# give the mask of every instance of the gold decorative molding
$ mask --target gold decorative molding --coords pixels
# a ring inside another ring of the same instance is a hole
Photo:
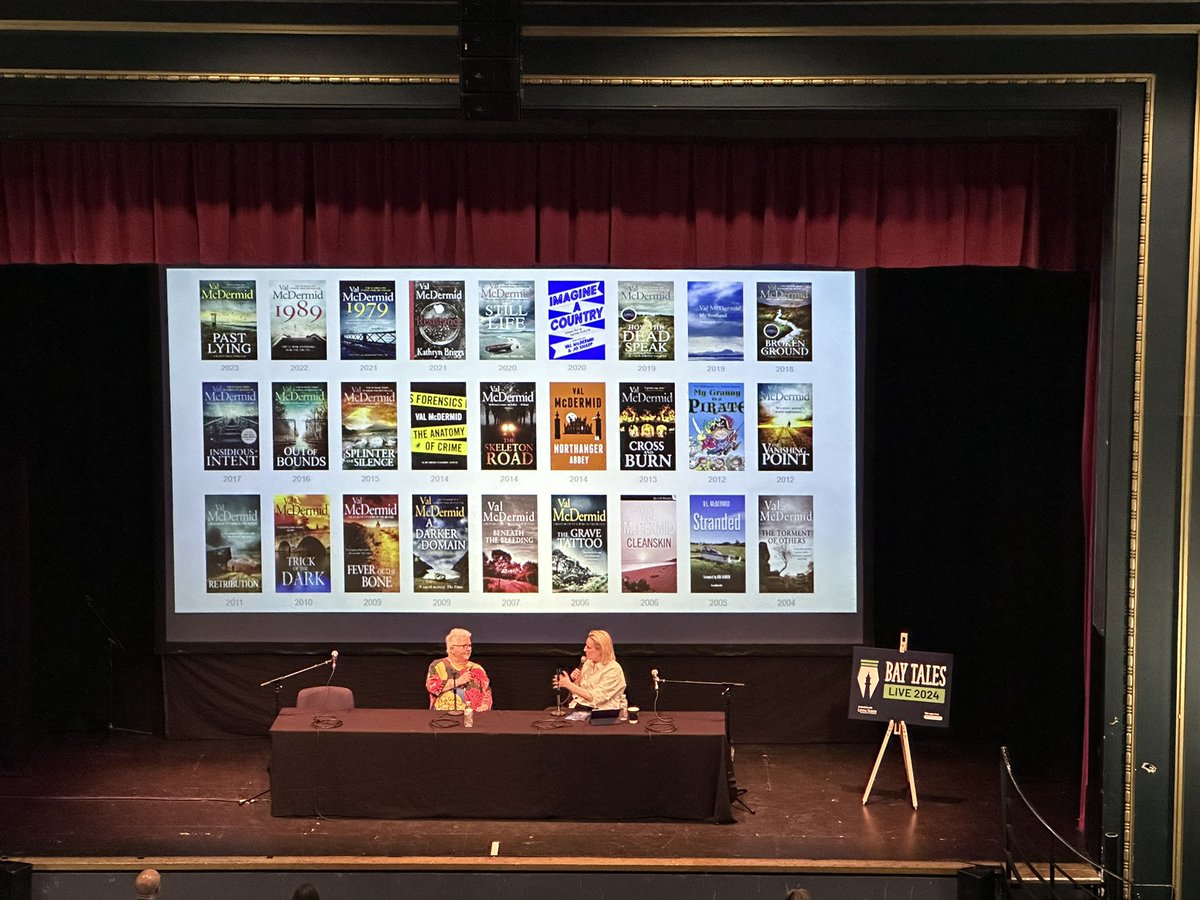
[[[1090,73],[792,76],[707,75],[703,76],[527,74],[520,79],[523,86],[728,88],[835,87],[971,85],[1054,85],[1133,84],[1143,89],[1131,420],[1128,568],[1125,632],[1122,875],[1131,883],[1133,871],[1133,846],[1138,579],[1144,409],[1144,353],[1155,88],[1153,73]],[[1180,608],[1176,652],[1179,679],[1176,699],[1174,863],[1177,878],[1182,864],[1183,731],[1188,549],[1191,504],[1195,390],[1200,295],[1200,99],[1194,112],[1193,172],[1182,483],[1179,592]],[[1031,26],[808,29],[694,29],[525,27],[524,37],[775,37],[888,35],[893,36],[1019,35],[1186,34],[1200,36],[1200,24],[1181,25],[1083,27]],[[0,79],[120,81],[302,85],[458,85],[458,74],[329,74],[204,72],[128,70],[0,68]],[[0,30],[89,30],[174,31],[329,34],[456,34],[455,27],[430,26],[428,31],[344,26],[160,25],[156,23],[52,23],[0,20]],[[1200,98],[1200,70],[1195,84]]]
[[[522,76],[522,84],[543,86],[652,87],[704,87],[885,86],[908,85],[1013,84],[1064,84],[1119,83],[1144,84],[1155,76],[1147,73],[1097,73],[1093,74],[981,75],[948,75],[926,76],[899,75],[853,76],[680,76],[630,75],[612,76],[547,74]]]
[[[1192,513],[1193,457],[1195,452],[1197,355],[1198,323],[1200,312],[1200,178],[1200,93],[1197,93],[1193,110],[1193,155],[1188,277],[1188,293],[1181,459],[1178,587],[1178,620],[1176,634],[1177,667],[1176,671],[1175,738],[1173,804],[1173,840],[1172,883],[1178,892],[1184,887],[1184,861],[1183,857],[1186,787],[1187,692],[1188,682],[1187,649],[1189,626],[1190,522]],[[1200,92],[1200,57],[1197,57],[1196,88]]]
[[[708,87],[844,87],[912,85],[1011,84],[1034,85],[1116,83],[1144,84],[1154,77],[1144,73],[1107,73],[1064,75],[949,75],[927,76],[890,75],[866,76],[785,76],[769,77],[721,76],[670,76],[526,75],[522,77],[522,86],[651,87],[703,88]],[[118,69],[21,68],[0,67],[0,79],[24,80],[147,81],[146,82],[370,85],[458,84],[459,74],[382,73],[378,74],[284,73]]]
[[[1169,35],[1200,35],[1200,24],[1193,22],[1155,24],[1089,24],[1035,25],[1031,24],[963,25],[915,25],[789,26],[739,27],[731,26],[695,27],[673,26],[590,26],[535,25],[522,27],[522,36],[528,38],[566,38],[575,39],[598,38],[717,38],[722,39],[743,38],[920,37],[1071,37]]]
[[[1134,781],[1136,754],[1135,739],[1138,582],[1140,504],[1144,378],[1144,351],[1151,173],[1155,82],[1153,78],[1147,81],[1142,130],[1142,160],[1139,189],[1140,194],[1134,335],[1134,371],[1131,413],[1130,495],[1128,564],[1129,568],[1126,614],[1126,645],[1124,749],[1124,782],[1123,797],[1124,829],[1122,837],[1123,876],[1125,880],[1125,897],[1129,898],[1133,876]]]
[[[141,21],[59,20],[0,19],[0,31],[41,32],[187,34],[218,34],[368,36],[429,37],[458,36],[458,25],[359,25],[258,23],[228,23]]]
[[[1008,37],[1051,36],[1074,37],[1200,34],[1200,24],[1185,21],[1176,23],[1136,24],[1031,24],[835,25],[742,27],[738,26],[677,26],[526,25],[520,30],[524,38],[557,38],[578,39],[601,38],[742,39],[863,37]],[[138,20],[70,20],[0,19],[0,31],[103,33],[304,35],[431,37],[457,36],[458,24],[350,24],[318,23],[184,22]]]
[[[0,79],[175,82],[186,83],[316,84],[379,85],[456,84],[460,81],[458,74],[399,74],[257,73],[167,71],[141,70],[6,68],[0,69]]]

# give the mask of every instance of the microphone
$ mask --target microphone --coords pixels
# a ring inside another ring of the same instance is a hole
[[[338,658],[338,650],[334,649],[331,652],[331,677],[336,671],[337,662]]]
[[[448,666],[448,674],[443,693],[452,693],[453,708],[449,712],[456,715],[461,713],[459,696],[457,692],[457,687],[454,683],[462,672],[451,666]]]
[[[658,670],[655,668],[651,670],[652,680],[653,678],[654,689],[657,695],[659,688],[659,675]]]

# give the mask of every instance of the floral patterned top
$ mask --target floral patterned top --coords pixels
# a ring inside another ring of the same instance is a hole
[[[489,679],[484,669],[478,663],[468,662],[464,669],[455,669],[448,658],[442,658],[431,664],[427,670],[426,688],[430,696],[430,708],[441,710],[463,709],[467,706],[476,711],[485,711],[492,708],[492,695]],[[469,682],[452,690],[447,690],[447,683],[464,672],[469,673],[471,677]]]

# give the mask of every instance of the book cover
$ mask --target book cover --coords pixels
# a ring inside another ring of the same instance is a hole
[[[274,496],[275,554],[275,589],[277,593],[329,593],[331,589],[331,541],[329,496],[324,494],[307,495],[287,494]]]
[[[344,470],[394,469],[398,468],[397,382],[348,382],[341,385],[342,418],[342,464]]]
[[[745,497],[738,495],[693,495],[690,499],[690,572],[691,588],[694,593],[740,593],[745,591],[746,565]]]
[[[532,470],[537,468],[536,417],[536,382],[485,381],[480,383],[481,456],[481,468],[485,470]]]
[[[205,470],[258,470],[260,463],[258,385],[254,382],[218,383],[204,382],[202,386],[203,445]]]
[[[479,282],[479,360],[531,360],[536,358],[535,343],[536,316],[534,282],[519,280],[485,280]]]
[[[675,331],[674,302],[674,283],[669,281],[620,281],[618,285],[618,352],[620,360],[673,360]]]
[[[466,469],[468,448],[467,435],[467,403],[465,382],[412,382],[409,388],[411,465],[413,469]]]
[[[262,593],[262,565],[260,499],[258,495],[205,495],[206,593]]]
[[[462,360],[466,358],[465,348],[466,328],[465,305],[465,281],[446,281],[412,280],[410,284],[410,360]]]
[[[764,471],[813,471],[813,403],[811,383],[759,383],[758,388],[758,469]]]
[[[399,509],[397,494],[347,494],[342,497],[343,515],[343,563],[344,591],[351,593],[375,592],[394,593],[400,590]]]
[[[640,471],[674,470],[676,461],[675,383],[620,383],[619,388],[620,470]]]
[[[606,387],[604,383],[561,383],[552,382],[550,386],[551,470],[604,470],[606,466],[604,426]]]
[[[323,383],[277,383],[272,383],[272,409],[275,469],[322,470],[329,469],[327,384]]]
[[[413,556],[413,587],[415,592],[465,592],[469,590],[468,524],[466,508],[466,495],[412,495]]]
[[[764,495],[759,497],[759,591],[765,593],[812,593],[814,580],[814,525],[812,496],[790,496]]]
[[[396,359],[397,325],[395,280],[356,280],[339,282],[340,336],[341,358],[346,360],[365,359]]]
[[[553,281],[548,282],[549,360],[605,360],[605,293],[603,280]]]
[[[323,360],[327,358],[327,324],[326,283],[320,280],[271,281],[269,286],[271,358],[277,360]]]
[[[808,282],[759,282],[756,287],[758,360],[771,362],[812,361],[812,284]]]
[[[677,531],[676,500],[675,496],[645,495],[621,495],[621,569],[622,593],[675,593],[677,589]]]
[[[742,434],[744,427],[744,386],[739,383],[690,383],[688,401],[689,423],[689,468],[698,471],[742,471],[745,467],[745,455]]]
[[[536,593],[538,589],[538,528],[536,495],[486,495],[482,495],[483,587],[484,593]]]
[[[200,280],[199,285],[199,304],[202,360],[217,360],[232,361],[257,359],[257,325],[256,284],[254,280]]]
[[[554,593],[605,593],[608,589],[608,568],[607,497],[603,495],[551,495],[552,584]]]
[[[694,360],[735,361],[743,359],[743,286],[741,282],[710,281],[688,282],[688,358]]]

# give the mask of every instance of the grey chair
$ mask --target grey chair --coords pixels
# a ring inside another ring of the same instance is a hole
[[[298,693],[296,699],[296,708],[301,709],[308,709],[318,711],[351,710],[355,708],[353,692],[348,687],[325,685],[302,688]]]

